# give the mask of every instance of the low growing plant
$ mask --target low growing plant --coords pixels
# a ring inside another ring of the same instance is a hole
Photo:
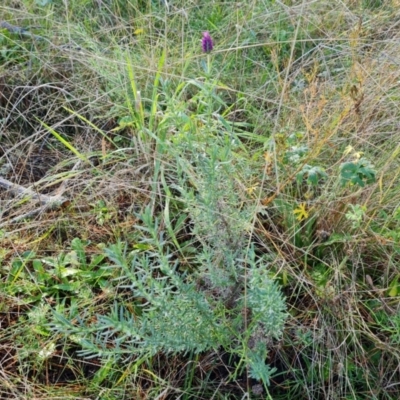
[[[268,275],[268,271],[262,262],[257,262],[253,251],[247,254],[246,269],[243,260],[236,260],[238,267],[236,280],[226,283],[221,292],[229,293],[229,298],[217,293],[202,282],[202,273],[194,281],[193,276],[181,272],[180,261],[175,261],[164,232],[160,230],[160,221],[152,217],[149,208],[141,217],[144,226],[138,226],[146,235],[142,242],[149,249],[129,251],[126,244],[119,243],[107,247],[104,251],[109,261],[101,270],[111,271],[113,276],[117,275],[112,284],[116,292],[123,293],[124,301],[116,300],[109,311],[98,315],[92,324],[84,318],[84,310],[75,309],[73,313],[64,307],[55,309],[50,329],[63,337],[70,338],[81,347],[80,353],[86,357],[98,356],[105,360],[112,359],[117,362],[127,359],[133,361],[144,357],[151,357],[160,352],[169,354],[188,353],[198,353],[222,348],[242,358],[239,365],[250,366],[250,376],[261,380],[265,385],[269,384],[270,374],[274,372],[265,364],[267,347],[271,339],[280,337],[286,318],[286,307],[284,299],[277,285]],[[244,312],[245,308],[249,310],[250,315]]]

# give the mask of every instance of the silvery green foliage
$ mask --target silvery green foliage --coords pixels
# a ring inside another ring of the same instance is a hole
[[[150,207],[137,217],[142,221],[136,228],[140,232],[136,250],[128,252],[127,245],[120,243],[103,249],[110,265],[102,267],[114,272],[115,279],[110,286],[118,293],[123,293],[122,301],[116,297],[115,306],[108,312],[97,316],[96,322],[91,323],[75,314],[73,320],[58,312],[52,329],[67,335],[81,346],[83,354],[88,357],[95,355],[103,357],[153,355],[159,352],[172,353],[199,352],[222,347],[233,354],[239,354],[250,368],[251,375],[267,384],[273,371],[265,364],[267,344],[281,335],[287,314],[284,299],[277,285],[268,275],[268,262],[262,262],[248,242],[248,236],[254,211],[241,194],[244,190],[237,187],[236,176],[241,176],[242,181],[249,171],[241,171],[229,147],[218,146],[214,141],[212,146],[205,140],[202,152],[193,152],[192,157],[178,159],[176,172],[180,180],[173,186],[179,193],[179,200],[185,207],[185,211],[191,224],[191,231],[196,250],[191,261],[196,270],[186,275],[176,256],[172,254],[173,247],[164,227],[154,215]],[[191,143],[187,142],[184,152],[190,152]],[[248,314],[243,312],[247,307],[252,311]],[[132,299],[127,305],[126,299],[127,295]]]
[[[268,336],[278,338],[281,336],[284,326],[285,321],[287,317],[285,300],[276,282],[271,279],[268,275],[268,270],[259,266],[250,270],[247,286],[248,288],[246,296],[247,306],[252,310],[252,317],[256,322],[262,326],[265,335]]]
[[[98,315],[96,323],[90,325],[86,320],[75,317],[77,321],[73,324],[59,312],[54,315],[57,322],[52,323],[51,329],[67,334],[83,347],[82,354],[89,357],[96,355],[101,356],[123,355],[128,356],[153,355],[159,352],[185,353],[190,351],[197,353],[212,348],[216,348],[227,343],[227,326],[211,306],[204,295],[198,291],[194,283],[186,283],[183,277],[178,274],[168,256],[157,257],[153,252],[136,252],[132,254],[126,254],[124,245],[120,243],[106,248],[105,252],[111,262],[108,268],[119,270],[118,289],[131,292],[133,303],[141,299],[142,305],[138,307],[136,313],[132,313],[130,308],[116,301],[113,309],[104,315]]]
[[[199,155],[197,169],[197,177],[196,182],[198,190],[194,201],[190,205],[192,206],[189,211],[194,223],[194,233],[205,241],[216,250],[229,250],[230,253],[234,252],[243,246],[243,234],[244,230],[248,224],[250,213],[239,208],[240,200],[237,194],[238,190],[233,179],[234,171],[231,165],[231,160],[227,161],[218,161],[218,154],[212,154],[210,156],[205,155]]]
[[[95,322],[89,321],[81,311],[71,308],[60,309],[55,313],[50,328],[68,338],[81,347],[81,354],[86,357],[125,358],[154,355],[159,352],[170,353],[200,352],[221,347],[234,354],[245,354],[245,361],[250,368],[251,376],[268,384],[271,375],[274,371],[265,363],[267,345],[272,337],[280,337],[286,317],[284,300],[276,283],[268,277],[266,269],[267,264],[256,260],[255,252],[251,249],[247,253],[247,257],[237,259],[239,280],[225,287],[226,295],[221,291],[212,295],[210,290],[205,290],[196,282],[191,281],[190,277],[178,271],[179,263],[173,261],[159,228],[158,221],[148,213],[141,218],[144,223],[141,228],[148,234],[147,244],[142,249],[128,252],[126,244],[118,243],[103,249],[109,261],[109,265],[102,268],[115,271],[114,288],[132,298],[131,302],[116,300],[113,308],[107,313],[98,315]],[[244,328],[242,311],[244,306],[251,308],[246,331]],[[247,344],[249,338],[253,341],[253,345]],[[244,299],[240,294],[248,292]],[[243,274],[247,275],[245,280]]]
[[[176,270],[168,255],[163,254],[162,240],[159,240],[160,252],[155,253],[145,252],[141,254],[135,254],[130,262],[126,263],[121,256],[120,246],[111,246],[105,250],[109,258],[116,263],[116,267],[124,268],[125,275],[128,279],[124,278],[119,287],[125,289],[129,289],[135,297],[139,297],[145,300],[141,316],[128,324],[131,328],[127,337],[128,346],[134,346],[133,352],[154,354],[160,351],[177,353],[191,351],[198,352],[221,345],[221,340],[226,334],[224,325],[217,321],[220,320],[208,302],[205,296],[198,292],[194,283],[186,283],[183,278]]]
[[[215,148],[206,153],[198,154],[196,161],[196,191],[184,187],[184,183],[182,183],[181,193],[184,201],[187,206],[187,211],[193,224],[193,236],[202,243],[202,248],[197,255],[200,275],[204,278],[208,279],[213,287],[222,289],[238,283],[241,279],[241,268],[238,259],[242,258],[246,243],[246,237],[250,227],[252,209],[243,205],[245,199],[240,197],[240,192],[233,177],[236,171],[232,165],[232,155],[228,150],[221,155]],[[183,182],[188,178],[184,177]]]
[[[212,348],[218,347],[221,343],[221,335],[226,335],[205,299],[190,286],[182,285],[182,287],[173,293],[165,291],[165,296],[158,292],[153,294],[158,297],[155,305],[147,304],[141,315],[135,318],[131,315],[125,319],[126,312],[113,312],[106,316],[99,316],[98,323],[98,332],[104,332],[97,344],[113,342],[118,344],[121,349],[128,350],[131,355],[146,354],[154,355],[159,352],[170,353],[184,353],[191,351],[197,353]],[[107,336],[112,333],[113,339]]]
[[[230,311],[231,320],[225,322],[232,326],[231,335],[231,351],[240,353],[248,347],[246,358],[251,376],[268,385],[270,377],[274,372],[266,363],[267,346],[271,344],[271,339],[280,337],[287,317],[285,301],[277,285],[268,274],[268,262],[255,255],[254,248],[248,246],[248,235],[254,210],[252,204],[245,201],[241,196],[234,177],[239,176],[246,181],[245,175],[251,176],[252,171],[243,170],[241,165],[233,160],[233,155],[226,146],[222,154],[215,143],[207,150],[194,154],[196,174],[190,178],[195,181],[196,190],[186,186],[187,179],[185,175],[186,167],[181,170],[182,178],[180,186],[180,192],[193,225],[193,235],[202,245],[197,255],[199,274],[203,284],[201,288],[205,296],[222,301],[224,307]],[[244,324],[242,310],[250,308],[247,324]],[[232,335],[234,330],[238,335],[234,339]],[[247,332],[243,329],[247,325]]]
[[[251,378],[258,380],[262,382],[268,386],[270,383],[270,379],[272,375],[276,372],[276,368],[272,368],[268,365],[265,362],[267,355],[266,345],[262,342],[258,342],[254,349],[249,350],[248,356],[250,369],[249,370],[249,374]]]

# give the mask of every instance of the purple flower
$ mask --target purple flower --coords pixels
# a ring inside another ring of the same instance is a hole
[[[203,33],[202,44],[202,48],[204,53],[209,53],[212,51],[213,47],[213,41],[208,31],[204,32]]]

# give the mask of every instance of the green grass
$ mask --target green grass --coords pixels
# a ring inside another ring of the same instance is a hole
[[[397,1],[298,2],[136,1],[20,1],[5,0],[0,7],[1,19],[45,38],[41,40],[0,29],[0,176],[17,186],[0,191],[0,398],[133,399],[399,399],[400,283],[400,135],[398,131],[399,38]],[[216,43],[209,55],[201,53],[202,32],[208,30]],[[47,207],[39,202],[49,198],[58,200]],[[21,194],[23,189],[30,189],[31,196]]]

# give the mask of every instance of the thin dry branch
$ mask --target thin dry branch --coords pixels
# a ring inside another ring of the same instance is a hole
[[[11,182],[5,179],[0,177],[0,186],[10,191],[13,195],[17,196],[20,195],[24,196],[28,196],[40,202],[41,206],[32,210],[27,213],[20,215],[0,224],[0,228],[10,224],[15,223],[24,219],[31,218],[36,215],[47,209],[55,209],[60,207],[67,202],[67,198],[60,195],[51,196],[38,193],[33,190]]]
[[[29,188],[26,188],[20,185],[11,182],[5,179],[0,177],[0,186],[10,191],[14,195],[22,195],[31,197],[32,199],[39,200],[40,203],[48,208],[55,208],[59,207],[67,201],[67,199],[61,195],[51,196],[38,193]]]

